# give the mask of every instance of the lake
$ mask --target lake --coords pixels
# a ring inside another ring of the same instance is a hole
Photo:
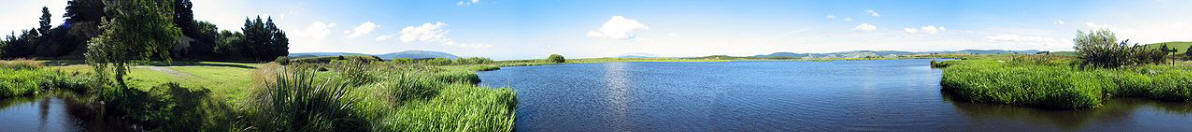
[[[804,62],[770,61],[752,62],[643,62],[551,65],[515,67],[504,67],[499,70],[479,73],[483,85],[493,87],[512,87],[518,94],[516,131],[1021,131],[1192,131],[1192,106],[1188,103],[1161,102],[1137,99],[1116,99],[1109,101],[1100,109],[1060,111],[987,104],[975,104],[951,101],[940,92],[941,70],[929,68],[929,59],[907,60]]]

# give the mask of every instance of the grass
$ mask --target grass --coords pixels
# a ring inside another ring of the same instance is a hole
[[[1076,109],[1097,108],[1106,100],[1118,97],[1131,97],[1146,98],[1169,101],[1192,101],[1192,74],[1187,66],[1153,65],[1115,69],[1085,69],[1072,65],[1072,58],[1020,58],[996,58],[945,61],[933,66],[943,67],[942,90],[958,100],[981,103],[993,103],[1017,105],[1056,109]]]

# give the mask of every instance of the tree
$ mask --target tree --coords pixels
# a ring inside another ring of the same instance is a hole
[[[548,58],[549,61],[553,63],[563,63],[567,60],[562,56],[557,54],[551,54]]]
[[[1169,48],[1166,44],[1162,44],[1159,50],[1164,53],[1165,56],[1169,54],[1170,54],[1174,55],[1175,49]],[[1172,63],[1173,65],[1174,63],[1174,59]]]
[[[43,6],[42,11],[42,15],[40,18],[39,24],[39,28],[36,30],[41,34],[49,34],[49,31],[52,25],[51,24],[51,19],[52,15],[50,15],[48,8]]]
[[[1185,57],[1189,59],[1192,59],[1192,46],[1188,46],[1190,47],[1186,49],[1184,53]]]
[[[270,54],[264,57],[288,56],[288,39],[284,31],[280,30],[274,23],[270,16],[270,18],[267,18],[266,27],[270,35],[268,45]]]
[[[1076,36],[1073,40],[1075,44],[1074,48],[1077,52],[1077,57],[1082,60],[1082,65],[1089,65],[1097,67],[1112,68],[1119,67],[1131,63],[1134,58],[1131,58],[1131,48],[1123,43],[1119,44],[1114,33],[1103,29],[1101,30],[1091,31],[1086,34],[1084,31],[1078,31]]]
[[[182,33],[188,36],[194,36],[198,33],[196,29],[195,21],[193,18],[193,13],[192,9],[193,5],[190,0],[177,0],[173,2],[173,6],[174,14],[173,15],[174,23],[184,32]]]
[[[107,1],[105,10],[111,17],[101,20],[103,33],[91,39],[86,54],[87,62],[96,68],[96,74],[105,79],[104,73],[108,72],[108,67],[111,66],[118,84],[122,87],[127,88],[124,78],[134,61],[146,61],[151,58],[157,57],[169,60],[169,50],[173,44],[177,43],[181,35],[181,30],[174,26],[171,17],[172,13],[170,9],[151,0],[123,0],[119,1]]]

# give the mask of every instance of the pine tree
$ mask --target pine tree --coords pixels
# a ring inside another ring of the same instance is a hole
[[[50,15],[48,8],[43,6],[42,11],[42,15],[40,18],[39,24],[39,28],[36,30],[41,34],[48,34],[51,27],[51,19],[52,15]]]

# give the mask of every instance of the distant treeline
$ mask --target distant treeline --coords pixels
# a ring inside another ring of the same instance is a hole
[[[238,31],[220,30],[210,22],[195,20],[191,9],[194,5],[188,0],[157,0],[166,8],[173,18],[173,25],[180,29],[183,36],[181,42],[171,45],[169,53],[171,59],[180,60],[244,61],[253,62],[268,61],[288,54],[288,39],[283,31],[276,26],[270,17],[263,19],[259,17],[252,19],[246,18],[244,26]],[[104,8],[111,3],[120,1],[106,0],[70,0],[65,8],[66,12],[61,17],[66,20],[56,27],[51,25],[52,16],[47,7],[43,7],[39,25],[31,29],[11,32],[7,36],[0,40],[0,58],[6,59],[21,58],[60,59],[82,59],[87,51],[88,41],[104,32],[101,26],[105,18],[112,17],[115,11]]]

